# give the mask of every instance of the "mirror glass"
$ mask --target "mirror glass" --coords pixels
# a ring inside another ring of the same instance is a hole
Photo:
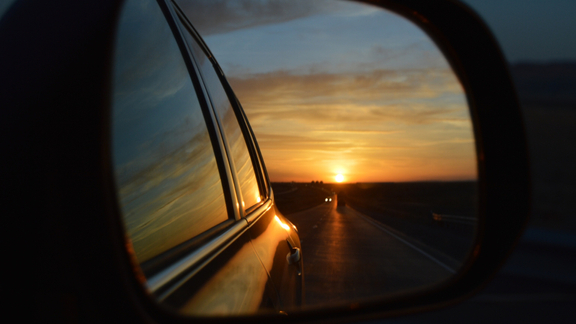
[[[478,203],[476,149],[470,113],[463,87],[435,43],[413,23],[390,11],[357,2],[327,1],[197,1],[177,0],[177,7],[167,2],[171,15],[164,14],[155,0],[126,2],[119,18],[114,62],[112,118],[112,157],[118,200],[130,247],[144,286],[162,303],[182,313],[192,315],[231,315],[261,312],[291,312],[303,308],[357,304],[366,300],[433,287],[453,277],[471,252],[476,232]],[[266,167],[273,195],[256,194],[254,207],[244,206],[240,169],[250,168],[253,186],[257,181],[261,192],[268,191],[259,165]],[[228,82],[242,106],[261,151],[262,164],[241,117],[218,117],[218,106],[234,105],[234,97],[225,91]],[[187,19],[198,32],[224,72],[227,82],[218,75]],[[245,153],[242,165],[227,158],[226,152]],[[268,208],[257,220],[248,219],[258,205]],[[224,129],[238,129],[235,140],[244,134],[244,141],[231,141]],[[268,242],[276,225],[275,244]],[[171,28],[166,17],[175,21],[178,29]],[[261,246],[273,246],[264,253]]]
[[[263,155],[279,210],[298,228],[304,256],[306,305],[347,301],[420,287],[440,282],[454,274],[468,254],[475,234],[477,203],[477,168],[474,135],[468,106],[463,88],[443,55],[431,39],[415,25],[403,17],[383,9],[355,2],[335,1],[235,1],[221,2],[179,0],[180,4],[215,56],[240,101],[253,128]]]

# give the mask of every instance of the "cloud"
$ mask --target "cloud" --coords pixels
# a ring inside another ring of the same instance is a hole
[[[239,75],[228,78],[243,105],[255,132],[264,156],[270,176],[274,181],[308,181],[319,178],[328,179],[336,172],[347,174],[348,178],[357,181],[396,181],[434,179],[474,178],[476,173],[474,141],[468,108],[462,89],[449,69],[418,69],[396,70],[375,69],[365,73],[334,73],[322,72],[302,74],[286,71]]]
[[[399,131],[386,131],[366,130],[315,130],[311,132],[318,133],[326,133],[331,134],[329,133],[338,134],[391,134],[401,132]]]
[[[179,0],[177,2],[198,31],[203,35],[208,35],[224,33],[246,28],[269,24],[276,24],[313,15],[318,13],[337,10],[340,5],[338,1],[280,0],[238,0],[234,1],[218,0]]]
[[[247,111],[252,123],[264,122],[272,118],[285,121],[291,120],[307,124],[335,122],[341,121],[370,123],[376,120],[380,126],[385,121],[394,121],[409,124],[423,124],[445,120],[468,120],[466,103],[460,86],[449,69],[430,69],[396,70],[376,69],[367,73],[332,73],[322,72],[306,74],[295,74],[288,71],[279,71],[228,77],[234,90]],[[369,129],[358,127],[363,131],[391,131],[380,129]],[[338,131],[355,131],[349,128]],[[334,131],[338,129],[316,129]]]

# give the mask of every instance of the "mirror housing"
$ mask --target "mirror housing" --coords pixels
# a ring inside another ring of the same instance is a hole
[[[193,320],[169,312],[157,304],[142,287],[140,278],[134,274],[117,205],[110,161],[110,135],[111,69],[116,22],[121,4],[111,0],[78,2],[65,0],[49,4],[41,0],[16,1],[0,20],[0,42],[3,46],[3,59],[0,63],[2,117],[3,176],[5,214],[9,216],[4,228],[11,228],[4,246],[11,247],[7,255],[10,282],[3,285],[6,295],[23,303],[27,311],[17,314],[21,318],[32,316],[60,321],[73,317],[102,322],[187,322]],[[273,314],[250,317],[207,319],[247,322],[277,320],[292,322],[386,317],[426,310],[458,302],[482,288],[502,265],[520,236],[528,216],[530,188],[527,149],[519,106],[506,62],[497,43],[486,26],[474,12],[459,2],[450,0],[374,0],[365,2],[391,10],[414,22],[434,40],[446,57],[465,89],[473,120],[479,169],[479,231],[474,250],[459,275],[434,290],[386,297],[348,307],[305,311],[284,316]]]

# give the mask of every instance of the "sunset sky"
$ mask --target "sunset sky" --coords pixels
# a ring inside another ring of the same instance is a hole
[[[427,36],[404,18],[371,6],[335,1],[287,1],[275,2],[246,0],[242,1],[208,1],[199,9],[197,0],[193,7],[185,1],[179,2],[218,60],[247,114],[260,146],[272,181],[313,181],[334,182],[336,174],[343,174],[345,182],[362,182],[477,179],[473,133],[466,100],[461,86],[442,55]]]

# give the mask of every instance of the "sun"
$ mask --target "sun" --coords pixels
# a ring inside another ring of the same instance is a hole
[[[344,181],[344,176],[341,174],[337,174],[335,177],[336,182],[340,182],[339,183]]]

